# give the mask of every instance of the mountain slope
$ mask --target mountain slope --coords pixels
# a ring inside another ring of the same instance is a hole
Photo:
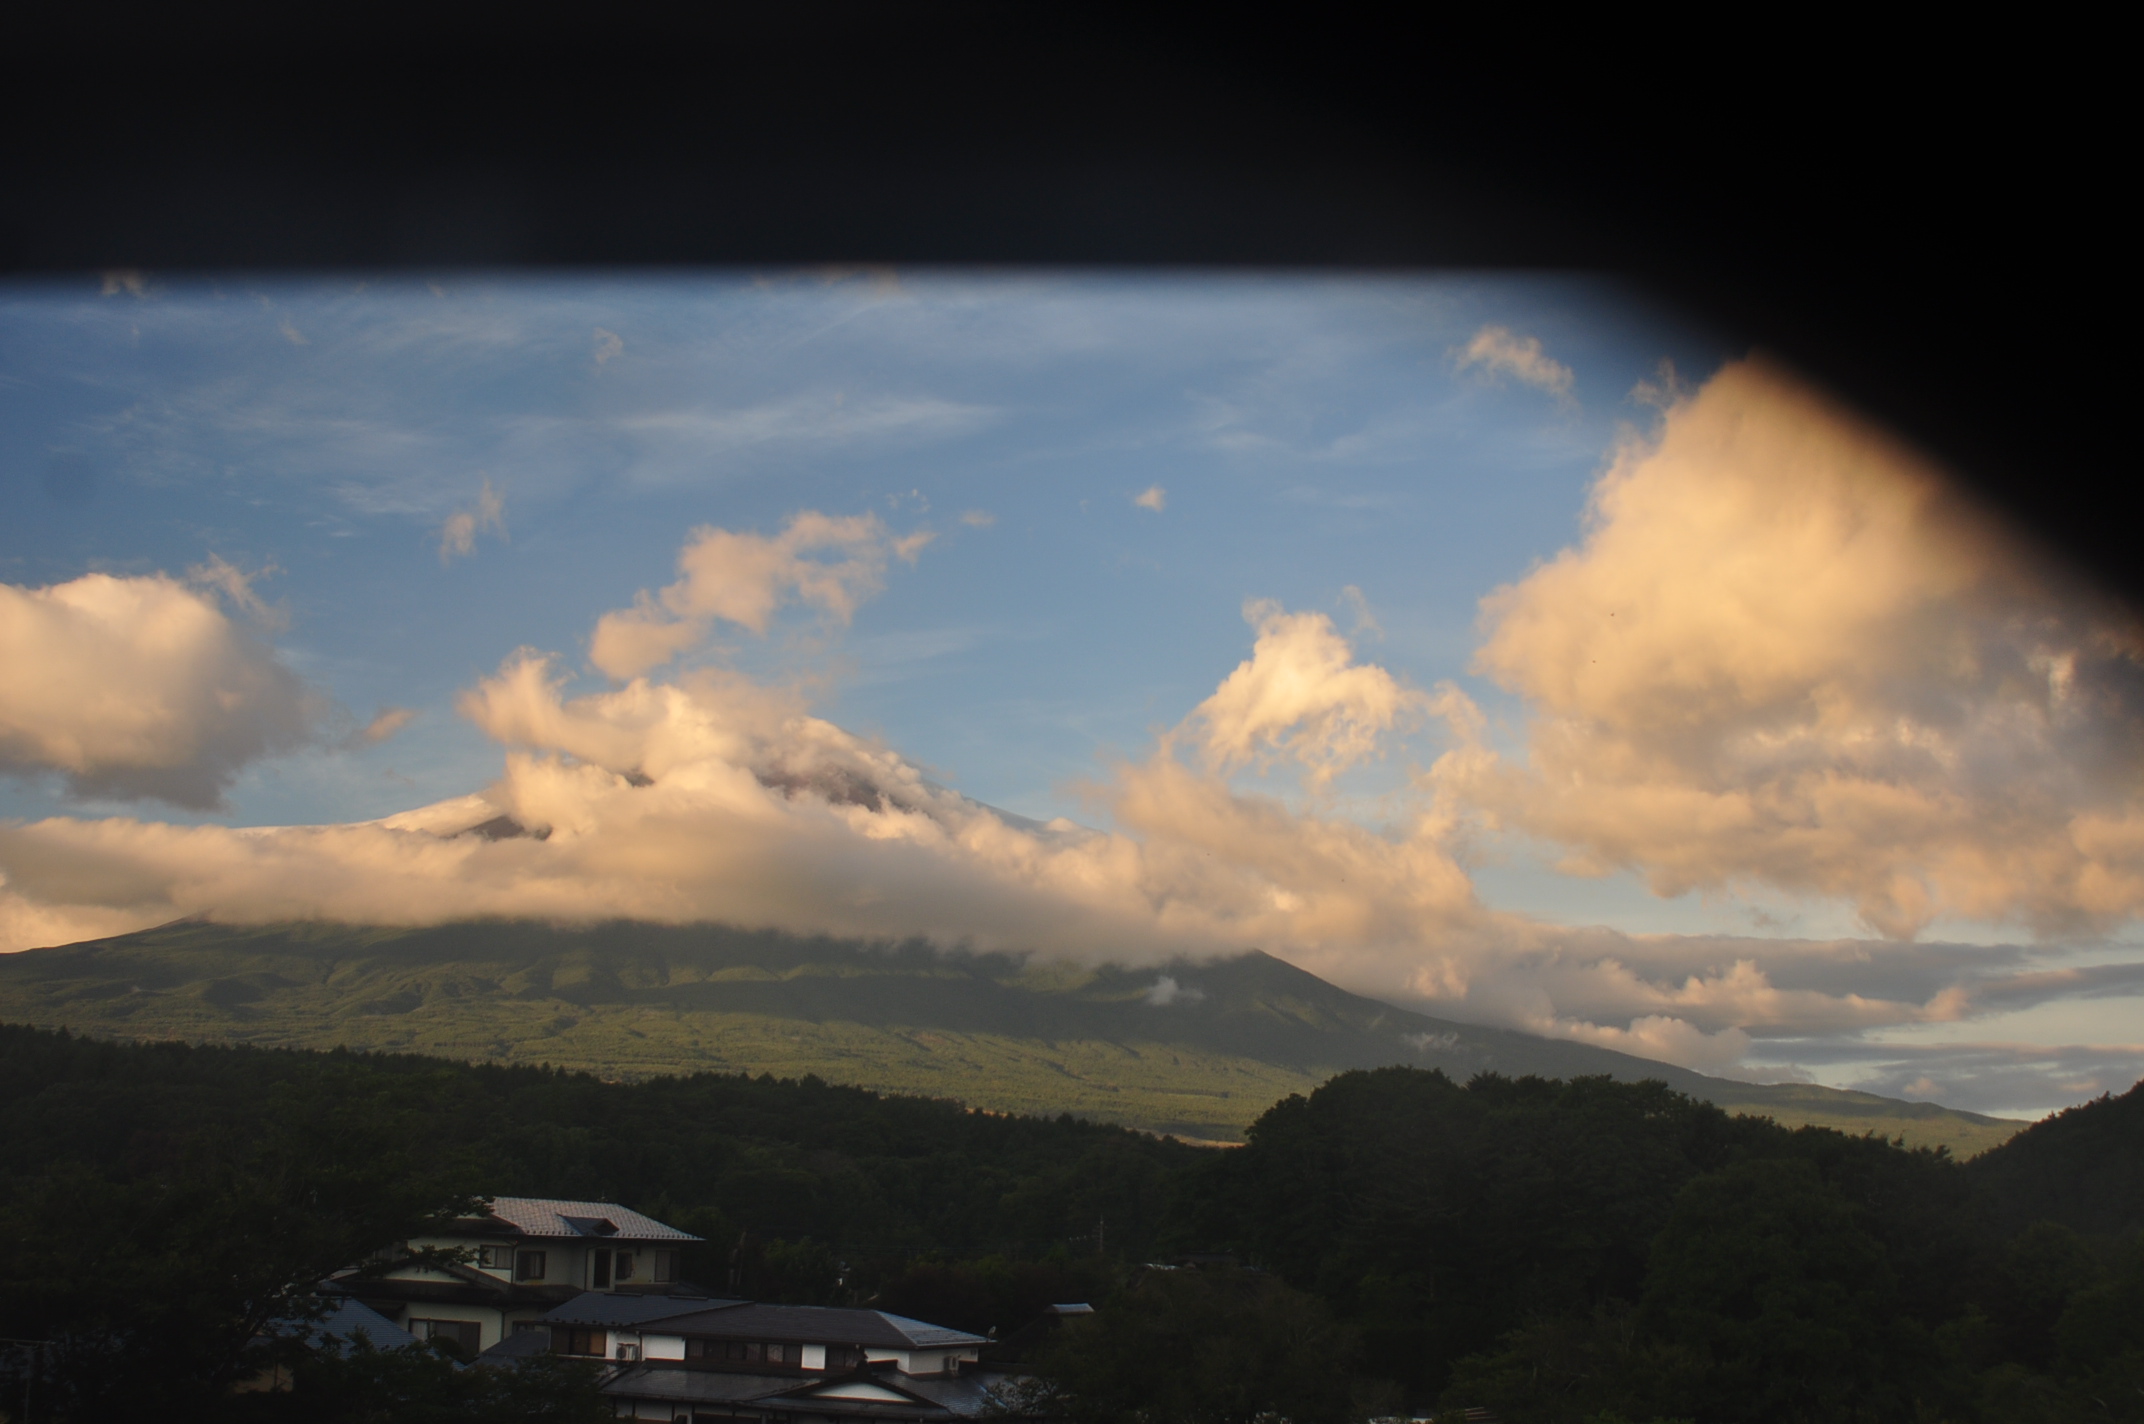
[[[2014,1231],[2041,1219],[2059,1222],[2079,1232],[2113,1237],[2133,1234],[2144,1228],[2144,1082],[2117,1097],[2110,1095],[2066,1110],[2034,1124],[1973,1162],[1972,1174],[2001,1220]]]
[[[1560,1077],[1604,1073],[1626,1082],[1650,1078],[1732,1109],[1951,1146],[1965,1156],[1999,1143],[2020,1125],[1942,1108],[1808,1086],[1735,1083],[1587,1045],[1435,1019],[1357,996],[1264,954],[1138,970],[1030,963],[1008,955],[940,953],[923,944],[874,945],[718,927],[617,922],[576,928],[517,921],[475,921],[412,930],[323,924],[228,927],[188,921],[115,938],[0,957],[0,1019],[113,1035],[403,1051],[582,1068],[621,1078],[687,1070],[767,1072],[948,1097],[993,1111],[1078,1114],[1198,1138],[1233,1140],[1270,1103],[1346,1069],[1399,1063],[1441,1068],[1460,1080],[1480,1071]]]

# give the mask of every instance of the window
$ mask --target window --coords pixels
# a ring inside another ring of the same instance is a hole
[[[615,1253],[614,1280],[620,1283],[633,1279],[636,1263],[636,1252],[621,1250]]]
[[[656,1283],[666,1284],[676,1282],[679,1276],[681,1253],[675,1250],[658,1250],[650,1253],[652,1280]]]
[[[601,1290],[607,1289],[611,1284],[611,1251],[598,1249],[590,1252],[589,1280],[592,1289]]]
[[[607,1332],[600,1330],[563,1327],[553,1327],[551,1331],[551,1347],[554,1353],[565,1355],[603,1357],[607,1350]]]
[[[539,1250],[525,1250],[518,1253],[515,1264],[515,1280],[526,1281],[544,1279],[546,1274],[546,1252]]]
[[[801,1367],[803,1346],[796,1344],[689,1338],[685,1347],[685,1358],[737,1365],[771,1365],[779,1367]]]
[[[478,1248],[478,1265],[485,1269],[509,1269],[513,1267],[515,1256],[514,1248],[509,1245],[483,1245]]]
[[[465,1358],[473,1358],[481,1348],[481,1327],[477,1322],[471,1321],[428,1319],[413,1319],[410,1323],[410,1332],[420,1340],[444,1342]]]

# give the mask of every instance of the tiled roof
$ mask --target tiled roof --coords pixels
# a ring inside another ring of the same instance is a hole
[[[511,1197],[496,1197],[490,1201],[490,1214],[530,1237],[628,1241],[696,1241],[702,1239],[676,1229],[616,1203]]]
[[[301,1335],[337,1350],[353,1345],[362,1337],[375,1349],[390,1350],[418,1343],[415,1336],[357,1300],[346,1297],[329,1297],[327,1313],[317,1321],[307,1323],[299,1330]]]
[[[599,1327],[643,1327],[659,1321],[667,1325],[676,1318],[708,1315],[745,1306],[744,1301],[700,1296],[677,1296],[640,1293],[615,1293],[587,1291],[545,1313],[541,1318],[545,1323]]]
[[[542,1319],[559,1324],[633,1325],[663,1333],[779,1342],[843,1344],[893,1350],[977,1346],[988,1343],[983,1337],[879,1311],[850,1308],[777,1305],[721,1300],[706,1301],[674,1296],[635,1296],[588,1292],[546,1314]]]

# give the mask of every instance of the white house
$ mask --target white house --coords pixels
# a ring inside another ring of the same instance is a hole
[[[553,1308],[587,1291],[622,1293],[657,1292],[678,1288],[683,1246],[700,1239],[615,1203],[497,1196],[483,1215],[458,1220],[440,1232],[404,1243],[387,1257],[385,1269],[349,1270],[332,1277],[329,1283],[420,1339],[449,1339],[470,1357],[494,1347]],[[424,1251],[457,1252],[461,1260],[425,1259]]]

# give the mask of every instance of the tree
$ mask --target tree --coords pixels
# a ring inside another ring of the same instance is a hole
[[[1071,1321],[1035,1364],[1035,1385],[1011,1405],[1017,1411],[1044,1413],[1077,1424],[1243,1424],[1282,1418],[1293,1424],[1345,1424],[1368,1414],[1373,1402],[1353,1371],[1360,1350],[1352,1332],[1337,1324],[1320,1301],[1260,1272],[1241,1271],[1148,1270],[1094,1315]]]
[[[354,1094],[313,1086],[264,1093],[242,1126],[215,1120],[176,1123],[102,1162],[57,1161],[0,1182],[0,1334],[48,1339],[39,1394],[56,1417],[212,1418],[222,1413],[233,1387],[275,1365],[291,1364],[299,1349],[279,1327],[317,1314],[316,1283],[472,1204],[463,1168],[411,1150],[409,1119],[421,1105],[394,1091]]]

